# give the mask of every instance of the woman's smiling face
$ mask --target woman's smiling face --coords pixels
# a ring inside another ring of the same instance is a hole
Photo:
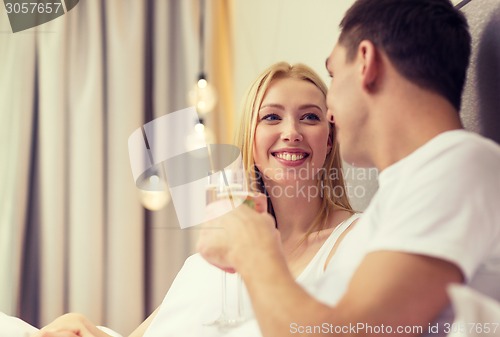
[[[265,95],[258,114],[253,151],[256,165],[265,180],[271,180],[277,183],[294,180],[298,177],[309,180],[315,179],[317,170],[322,168],[327,154],[331,148],[331,142],[329,138],[329,124],[326,118],[326,104],[325,97],[319,88],[309,81],[292,78],[280,78],[272,81]]]

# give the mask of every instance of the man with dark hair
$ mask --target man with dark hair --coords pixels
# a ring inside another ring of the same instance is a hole
[[[319,282],[304,288],[298,285],[288,269],[272,218],[266,214],[260,214],[247,207],[242,207],[215,220],[211,225],[223,227],[225,231],[206,230],[199,243],[199,251],[211,263],[223,269],[233,269],[240,273],[249,292],[257,321],[248,323],[231,332],[231,336],[259,334],[270,337],[297,335],[424,335],[432,333],[443,336],[450,332],[453,315],[446,289],[451,283],[463,283],[495,299],[500,299],[500,207],[500,148],[493,142],[463,129],[458,113],[470,52],[470,39],[465,18],[448,0],[358,0],[347,12],[341,24],[342,34],[325,64],[332,78],[327,99],[330,121],[335,124],[341,153],[346,162],[359,166],[375,166],[380,170],[379,189],[360,220],[341,242]]]

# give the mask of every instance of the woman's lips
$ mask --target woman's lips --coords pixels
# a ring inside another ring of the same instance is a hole
[[[273,152],[272,155],[281,163],[288,166],[298,166],[302,164],[306,159],[309,155],[308,153],[304,152],[292,152],[283,151],[279,152]]]

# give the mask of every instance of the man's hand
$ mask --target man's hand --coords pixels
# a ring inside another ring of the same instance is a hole
[[[259,194],[250,198],[251,202],[246,202],[233,210],[215,218],[203,224],[198,243],[197,249],[204,258],[210,263],[228,272],[233,272],[238,271],[241,266],[242,257],[246,257],[250,254],[258,253],[260,255],[274,253],[281,250],[280,245],[279,234],[275,227],[275,223],[274,218],[267,213],[267,202],[266,198],[263,194]],[[223,200],[211,204],[207,206],[207,212],[209,215],[214,214],[221,214],[220,209],[227,209],[228,200]]]

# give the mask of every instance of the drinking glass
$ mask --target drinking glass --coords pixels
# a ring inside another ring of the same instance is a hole
[[[229,200],[227,211],[230,211],[243,203],[249,194],[246,182],[244,170],[241,168],[224,169],[213,173],[209,173],[208,180],[208,184],[206,188],[206,201],[207,205],[213,202],[223,200]],[[215,321],[205,324],[211,326],[216,326],[221,329],[227,329],[241,324],[244,320],[242,293],[243,291],[243,283],[239,274],[229,276],[227,272],[221,271],[222,303],[221,312]],[[228,281],[235,279],[236,283],[235,288],[228,288]],[[234,297],[235,301],[231,301],[231,296],[230,289]]]

